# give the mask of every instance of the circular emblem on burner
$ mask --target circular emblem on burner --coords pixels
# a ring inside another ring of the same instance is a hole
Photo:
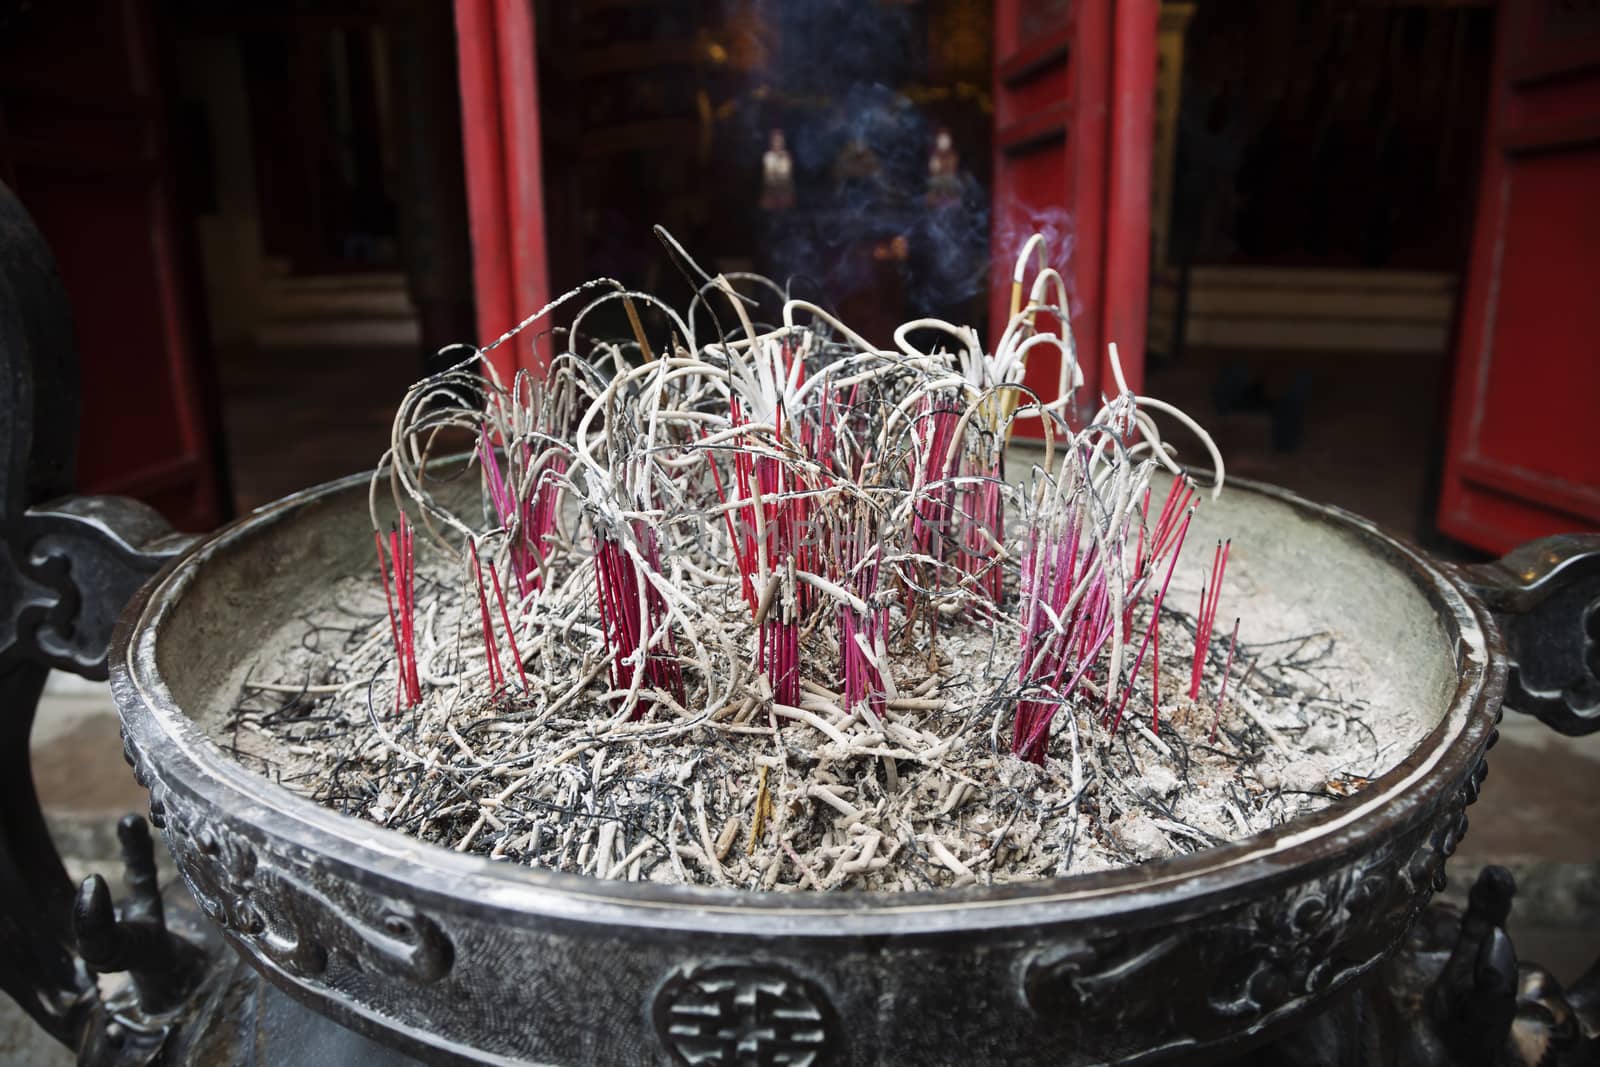
[[[678,1063],[700,1067],[816,1067],[828,1063],[839,1029],[830,1005],[816,985],[769,963],[717,962],[686,967],[669,977],[656,995],[653,1016],[657,1032]]]

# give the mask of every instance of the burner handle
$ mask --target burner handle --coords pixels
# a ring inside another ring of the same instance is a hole
[[[29,739],[39,697],[52,667],[103,681],[112,628],[133,592],[189,544],[146,504],[120,497],[70,496],[77,440],[79,387],[70,311],[49,248],[12,191],[0,184],[0,990],[15,999],[54,1039],[79,1050],[118,1032],[81,953],[73,951],[77,934],[99,935],[107,967],[112,949],[132,967],[151,1001],[169,1008],[195,988],[201,963],[193,946],[167,931],[149,904],[108,925],[110,906],[89,887],[86,911],[74,929],[75,894],[40,809],[30,766]],[[149,842],[141,823],[124,829],[125,840],[138,856],[129,873],[144,875]],[[166,1035],[166,1024],[140,1033]]]
[[[1495,562],[1459,568],[1466,583],[1496,617],[1504,635],[1509,665],[1506,706],[1533,715],[1563,735],[1580,736],[1600,730],[1600,534],[1564,534],[1527,542]]]

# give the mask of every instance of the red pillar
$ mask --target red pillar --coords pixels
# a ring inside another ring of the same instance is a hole
[[[530,0],[455,0],[463,131],[463,144],[479,340],[486,345],[550,300],[546,251],[535,29]],[[516,369],[539,369],[545,364],[530,335],[544,327],[538,326],[490,354],[495,368],[507,382]]]
[[[1154,106],[1159,0],[997,0],[995,7],[995,137],[991,287],[991,333],[998,340],[1008,310],[1013,258],[1026,235],[1024,223],[1032,211],[1065,210],[1072,239],[1070,260],[1061,264],[1072,287],[1073,330],[1085,381],[1069,419],[1078,425],[1096,411],[1101,394],[1114,393],[1106,345],[1117,342],[1130,389],[1142,388],[1148,284]],[[1059,364],[1042,348],[1030,357],[1025,383],[1047,399],[1054,399]],[[1022,419],[1015,432],[1036,437],[1042,431],[1038,419]]]
[[[1107,238],[1105,248],[1102,341],[1117,344],[1128,387],[1135,392],[1142,391],[1148,307],[1152,165],[1154,128],[1154,88],[1157,71],[1158,0],[1116,0],[1112,39],[1112,110],[1107,197]],[[1108,356],[1103,350],[1100,383],[1109,394],[1112,380]]]

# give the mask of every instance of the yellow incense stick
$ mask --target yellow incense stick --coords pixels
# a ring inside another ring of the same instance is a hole
[[[623,295],[623,301],[625,310],[633,332],[640,346],[643,357],[646,362],[654,361],[655,356],[651,347],[648,342],[635,306],[629,295]]]

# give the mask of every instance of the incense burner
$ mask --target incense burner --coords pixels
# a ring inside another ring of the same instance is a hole
[[[121,498],[71,497],[74,377],[68,312],[42,241],[10,193],[0,186],[0,673],[0,748],[12,762],[0,782],[0,986],[85,1065],[471,1062],[509,1064],[1131,1063],[1259,1055],[1257,1062],[1447,1063],[1498,1056],[1528,988],[1595,1034],[1599,978],[1569,998],[1523,981],[1503,930],[1510,888],[1490,867],[1476,889],[1470,922],[1423,910],[1460,838],[1483,777],[1503,694],[1565,733],[1600,726],[1600,538],[1556,538],[1526,546],[1494,566],[1447,569],[1353,516],[1261,486],[1235,485],[1210,513],[1260,540],[1260,577],[1292,584],[1361,636],[1396,692],[1434,724],[1410,753],[1358,794],[1270,832],[1185,857],[1049,882],[922,894],[766,895],[585,880],[457,854],[332,812],[242,768],[210,742],[199,724],[228,705],[242,669],[305,593],[364,562],[370,535],[364,476],[290,496],[199,542],[175,538],[151,511]],[[32,792],[26,742],[45,673],[53,667],[112,681],[131,762],[189,894],[159,892],[151,840],[137,815],[119,826],[130,892],[118,910],[98,874],[73,892]],[[1374,1058],[1360,1042],[1377,1025],[1398,1051]],[[130,985],[103,996],[94,975],[126,971]]]
[[[301,596],[355,567],[369,527],[364,477],[288,497],[196,545],[131,602],[113,646],[110,680],[123,718],[128,759],[151,794],[151,811],[200,907],[265,977],[322,1013],[417,1056],[515,1063],[923,1063],[960,1062],[1136,1063],[1244,1043],[1269,1036],[1368,974],[1399,944],[1441,880],[1483,779],[1506,680],[1505,650],[1495,620],[1469,582],[1356,517],[1263,486],[1233,485],[1216,506],[1220,520],[1262,542],[1258,578],[1300,583],[1340,612],[1369,612],[1360,629],[1407,674],[1392,680],[1437,723],[1412,753],[1354,797],[1268,833],[1200,853],[1111,872],[997,888],[906,894],[781,895],[594,881],[464,856],[329,811],[240,767],[208,740],[195,718],[227,704],[251,649],[292,615]],[[1305,561],[1328,561],[1320,576]]]

